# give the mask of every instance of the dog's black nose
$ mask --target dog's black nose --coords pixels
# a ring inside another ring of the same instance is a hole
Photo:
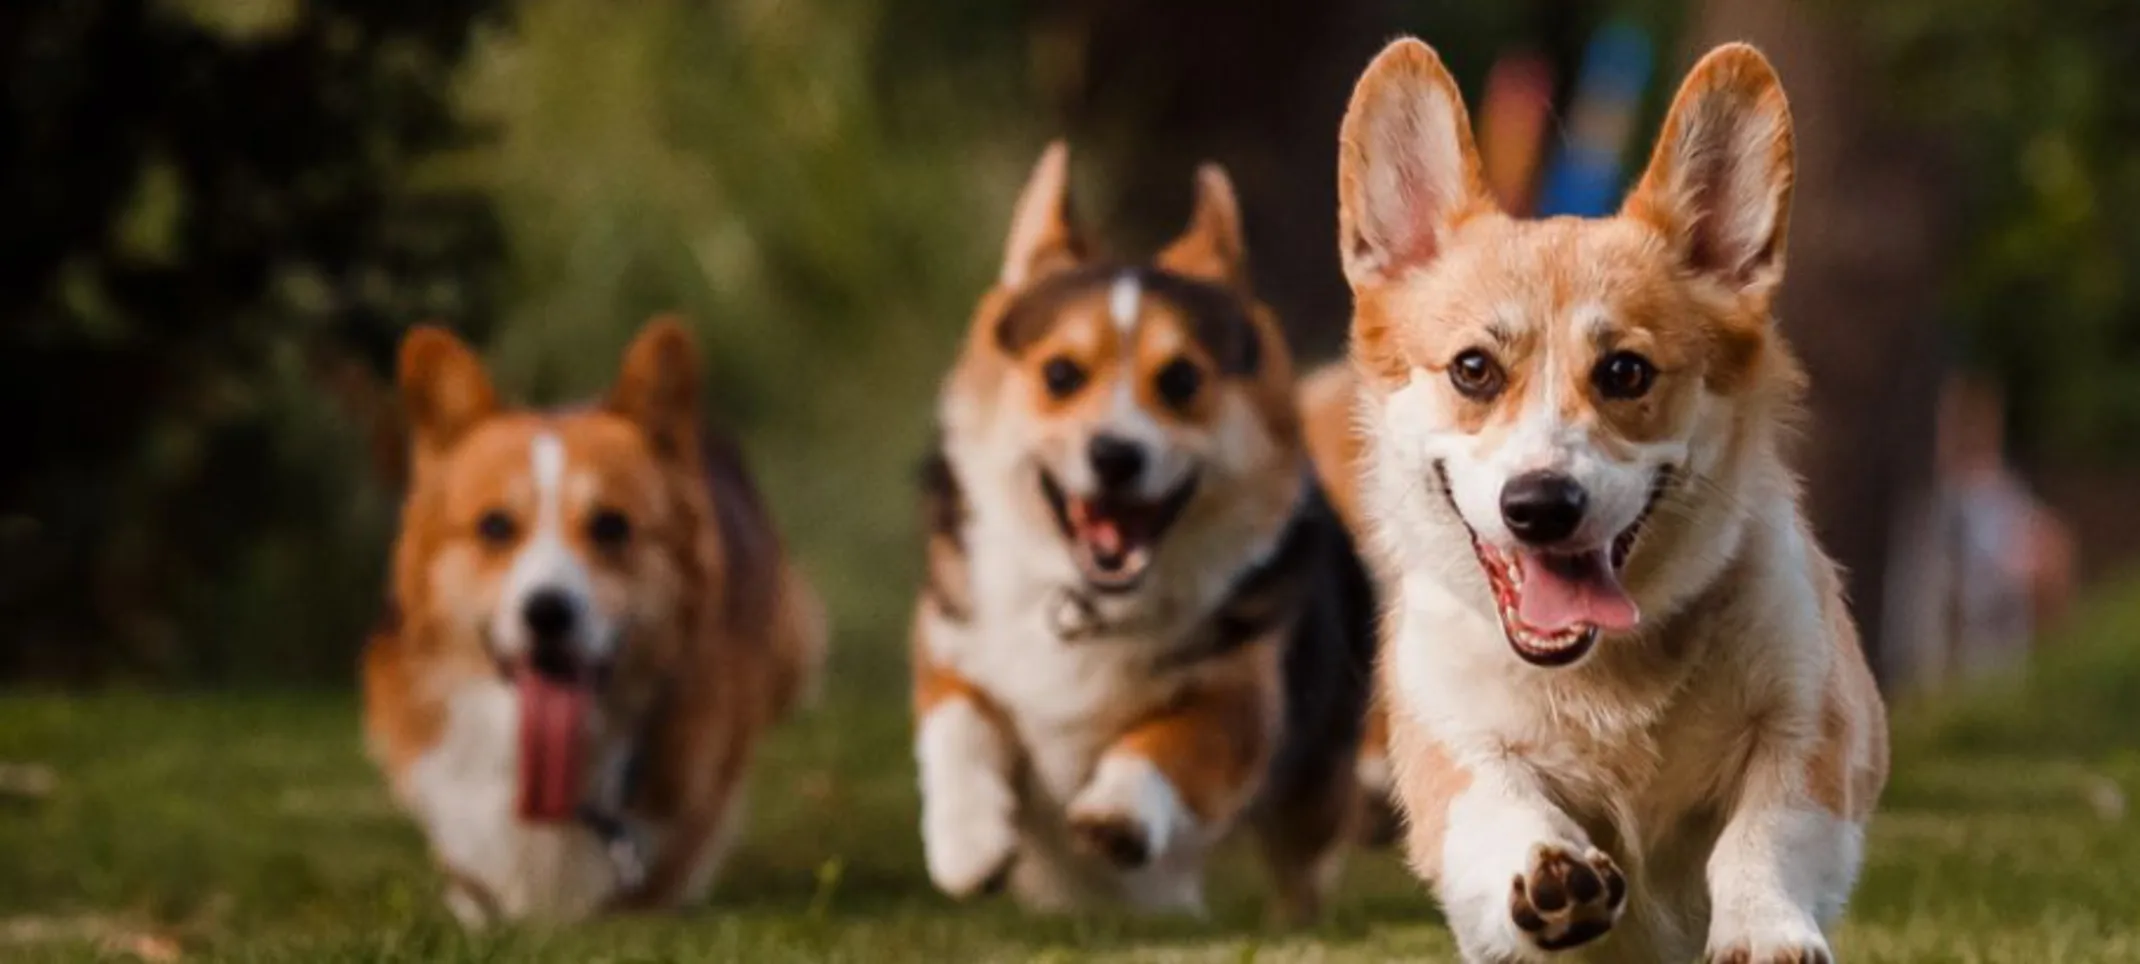
[[[1500,497],[1500,509],[1506,526],[1519,540],[1536,545],[1546,545],[1559,542],[1572,536],[1582,522],[1587,500],[1586,492],[1573,478],[1557,472],[1537,471],[1517,476],[1506,483]]]
[[[1146,464],[1145,450],[1139,444],[1112,435],[1099,435],[1092,438],[1088,445],[1088,459],[1102,488],[1111,489],[1125,487],[1136,482],[1143,472]]]
[[[578,618],[577,608],[572,598],[562,591],[554,589],[540,589],[528,596],[521,606],[521,617],[529,633],[529,662],[537,673],[554,678],[570,678],[575,671],[578,661],[574,646],[573,634]]]
[[[551,589],[540,589],[530,595],[522,604],[522,619],[533,640],[538,642],[563,641],[571,636],[577,620],[577,608],[572,598],[562,591]]]

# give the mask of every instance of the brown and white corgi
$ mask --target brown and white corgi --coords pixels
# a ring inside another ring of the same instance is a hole
[[[365,737],[396,798],[420,823],[448,880],[448,904],[465,921],[577,918],[607,907],[670,908],[699,898],[733,833],[744,776],[760,738],[810,684],[823,649],[821,618],[811,592],[783,557],[781,543],[733,444],[700,431],[697,363],[683,327],[659,320],[637,337],[608,400],[583,410],[537,411],[503,406],[477,356],[444,330],[419,327],[402,343],[399,378],[413,435],[411,477],[393,558],[388,622],[369,642],[363,658]]]
[[[1250,294],[1237,205],[1226,175],[1214,165],[1199,170],[1197,202],[1189,229],[1148,264],[1100,260],[1068,219],[1064,146],[1045,151],[1018,204],[999,281],[981,300],[963,350],[940,395],[940,444],[927,470],[928,577],[912,633],[917,741],[926,865],[939,888],[962,897],[1003,881],[1030,907],[1058,909],[1113,902],[1147,910],[1200,911],[1205,854],[1236,823],[1253,823],[1277,881],[1276,910],[1295,919],[1313,913],[1333,878],[1355,803],[1353,758],[1371,678],[1372,588],[1305,460],[1289,357],[1271,312]]]
[[[1341,257],[1355,296],[1352,345],[1363,447],[1358,505],[1372,535],[1391,630],[1381,672],[1411,862],[1431,882],[1468,961],[1549,960],[1804,962],[1833,959],[1823,928],[1841,912],[1859,867],[1865,826],[1886,777],[1885,719],[1833,566],[1813,538],[1782,451],[1804,381],[1771,316],[1783,269],[1793,162],[1790,112],[1774,71],[1752,47],[1722,46],[1696,65],[1673,105],[1645,176],[1615,218],[1520,221],[1500,213],[1485,188],[1461,96],[1432,49],[1408,38],[1386,48],[1360,79],[1341,132]]]

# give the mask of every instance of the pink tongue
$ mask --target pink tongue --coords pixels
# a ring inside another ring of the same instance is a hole
[[[1525,625],[1548,632],[1559,632],[1585,623],[1606,631],[1621,631],[1635,627],[1640,618],[1638,607],[1618,581],[1602,551],[1589,558],[1577,560],[1555,560],[1550,564],[1538,554],[1522,553],[1522,582],[1518,589],[1518,617]]]
[[[1081,538],[1104,555],[1117,556],[1122,553],[1125,541],[1119,525],[1114,519],[1098,515],[1084,501],[1073,504],[1072,514],[1074,524],[1080,531]]]
[[[583,735],[590,695],[586,686],[548,679],[530,669],[518,673],[520,713],[519,797],[518,808],[521,818],[531,822],[563,822],[574,818],[578,808],[585,751]]]

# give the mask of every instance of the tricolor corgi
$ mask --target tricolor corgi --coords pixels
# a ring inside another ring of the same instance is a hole
[[[1341,129],[1340,255],[1355,297],[1352,343],[1363,451],[1358,504],[1372,535],[1390,628],[1381,677],[1411,863],[1433,886],[1465,958],[1476,963],[1549,960],[1807,962],[1833,959],[1824,928],[1840,914],[1859,868],[1865,825],[1886,777],[1885,720],[1835,570],[1813,538],[1782,451],[1804,381],[1771,316],[1783,269],[1793,161],[1790,115],[1775,72],[1752,47],[1722,46],[1697,64],[1673,103],[1646,174],[1615,218],[1518,221],[1500,212],[1485,189],[1460,92],[1430,47],[1409,38],[1387,47],[1362,76]]]
[[[1099,259],[1067,216],[1067,152],[1059,142],[1043,154],[1017,206],[999,281],[981,300],[962,353],[939,399],[940,444],[927,469],[928,571],[913,630],[916,731],[926,868],[940,889],[961,897],[1005,882],[1027,906],[1054,910],[1114,903],[1151,911],[1200,912],[1204,857],[1237,822],[1253,824],[1276,881],[1275,911],[1294,920],[1314,913],[1333,879],[1355,806],[1352,764],[1371,678],[1372,589],[1303,455],[1289,356],[1270,311],[1250,294],[1237,205],[1226,174],[1210,165],[1200,169],[1191,226],[1148,264]]]
[[[402,343],[399,378],[413,435],[411,477],[393,557],[388,622],[369,642],[363,660],[365,734],[396,798],[419,822],[446,877],[449,906],[465,921],[574,919],[605,908],[671,908],[699,898],[735,829],[737,801],[755,746],[811,682],[824,644],[815,598],[793,569],[732,443],[701,433],[694,351],[681,325],[660,320],[638,336],[605,403],[580,410],[536,411],[504,407],[477,357],[446,331],[419,327]]]

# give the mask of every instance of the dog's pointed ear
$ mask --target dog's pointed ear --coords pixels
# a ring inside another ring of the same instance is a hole
[[[411,431],[418,463],[449,450],[470,428],[497,409],[496,393],[482,362],[466,344],[443,328],[426,325],[413,328],[404,337],[399,352],[397,375],[404,414]]]
[[[650,320],[625,351],[619,377],[607,400],[606,409],[637,424],[659,456],[684,462],[695,457],[698,447],[699,364],[689,331],[678,316],[662,315]]]
[[[1649,167],[1621,213],[1648,222],[1665,234],[1690,270],[1715,278],[1740,292],[1766,299],[1781,281],[1793,178],[1793,135],[1789,108],[1778,77],[1765,57],[1748,44],[1729,44],[1713,50],[1694,67],[1675,98],[1662,129]]]
[[[1168,271],[1245,290],[1249,287],[1245,245],[1236,193],[1224,169],[1216,163],[1204,163],[1196,171],[1196,197],[1188,227],[1157,256],[1157,264]]]
[[[1446,246],[1451,232],[1467,218],[1496,207],[1484,184],[1470,121],[1457,86],[1435,51],[1420,40],[1405,38],[1392,43],[1375,58],[1357,84],[1341,128],[1339,160],[1339,213],[1340,255],[1347,278],[1355,288],[1387,282],[1436,258]]]
[[[1088,255],[1087,247],[1070,208],[1068,147],[1059,139],[1049,144],[1034,167],[1015,207],[999,281],[1004,289],[1018,290],[1052,273],[1076,266]]]

